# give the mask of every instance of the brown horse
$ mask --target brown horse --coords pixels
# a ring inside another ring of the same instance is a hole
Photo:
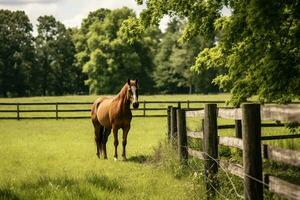
[[[134,109],[137,109],[139,105],[138,100],[138,80],[129,80],[128,80],[121,90],[116,96],[111,98],[105,97],[98,98],[92,105],[91,116],[94,127],[95,134],[95,138],[97,149],[96,155],[100,158],[100,154],[103,150],[104,159],[107,159],[106,144],[108,137],[111,133],[111,129],[113,130],[115,151],[114,158],[116,161],[118,157],[117,151],[117,147],[119,143],[118,138],[118,130],[121,128],[123,131],[123,140],[122,144],[123,146],[123,150],[122,154],[123,160],[126,160],[126,152],[127,136],[130,129],[130,125],[132,117],[132,114],[130,108],[130,104],[132,103]]]

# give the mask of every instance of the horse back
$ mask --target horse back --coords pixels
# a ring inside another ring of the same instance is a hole
[[[92,106],[91,112],[91,116],[93,123],[99,123],[106,128],[110,129],[111,127],[111,125],[109,119],[109,110],[112,99],[113,98],[107,97],[101,97],[97,99],[96,99]]]

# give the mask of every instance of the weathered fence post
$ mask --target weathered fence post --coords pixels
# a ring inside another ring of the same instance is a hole
[[[146,103],[144,99],[143,104],[143,116],[146,117]]]
[[[236,138],[240,138],[241,140],[242,136],[242,127],[241,120],[235,120],[235,136]]]
[[[243,155],[244,179],[244,195],[246,200],[263,200],[262,170],[262,166],[261,147],[261,126],[260,105],[258,104],[242,104],[242,121],[243,143]]]
[[[177,106],[179,110],[181,107],[181,102],[176,103],[179,105]]]
[[[56,120],[58,120],[58,103],[56,101]]]
[[[208,198],[215,196],[215,190],[218,186],[218,181],[216,176],[218,171],[218,165],[217,161],[218,157],[218,145],[217,124],[217,104],[205,104],[204,113],[204,120],[203,145],[205,164],[205,175],[206,187],[207,191],[211,191],[208,194]]]
[[[178,141],[178,153],[180,158],[183,163],[187,163],[186,162],[188,158],[187,140],[186,123],[186,119],[185,110],[181,109],[178,109],[177,112],[177,127],[178,133],[177,131]]]
[[[242,125],[241,120],[235,120],[235,137],[238,138],[242,139]],[[237,148],[237,152],[241,157],[242,155],[242,150],[238,149]],[[240,105],[239,105],[235,108],[240,108]]]
[[[174,142],[176,137],[177,137],[177,124],[176,113],[176,109],[175,107],[171,107],[170,112],[170,142],[172,143]]]
[[[171,110],[172,106],[168,106],[167,113],[167,137],[169,143],[171,139]]]
[[[20,120],[20,106],[18,102],[17,105],[17,120]]]

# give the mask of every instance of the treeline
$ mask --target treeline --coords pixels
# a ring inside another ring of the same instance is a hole
[[[175,18],[169,22],[166,32],[162,33],[156,24],[144,30],[140,30],[138,35],[134,35],[139,28],[139,24],[135,24],[137,18],[134,11],[125,7],[117,10],[100,9],[91,12],[82,22],[80,27],[75,29],[66,28],[64,24],[58,21],[52,16],[42,16],[38,18],[37,35],[33,36],[33,27],[26,13],[21,11],[0,10],[0,95],[1,97],[77,94],[101,94],[116,93],[128,78],[136,78],[140,80],[142,93],[200,93],[217,92],[218,88],[210,82],[220,72],[215,69],[207,69],[198,74],[189,70],[195,61],[196,57],[204,48],[213,46],[215,37],[205,39],[197,35],[185,42],[179,40],[187,21]],[[132,28],[132,32],[128,31],[128,27]]]
[[[216,76],[213,81],[223,90],[231,93],[231,103],[238,105],[256,94],[261,102],[274,102],[287,103],[294,99],[300,99],[300,0],[287,1],[281,0],[277,1],[267,0],[231,0],[221,1],[217,0],[201,1],[196,1],[182,0],[180,1],[136,0],[137,3],[146,5],[146,9],[141,12],[141,23],[146,27],[157,23],[166,15],[175,15],[188,20],[181,37],[183,41],[188,41],[199,35],[208,39],[216,35],[217,41],[214,45],[204,49],[197,56],[196,63],[192,66],[192,70],[202,73],[212,69],[220,70],[221,73]],[[223,15],[224,8],[230,9],[230,16]]]

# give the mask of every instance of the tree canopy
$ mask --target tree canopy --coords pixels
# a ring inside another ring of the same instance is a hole
[[[82,93],[116,93],[127,78],[140,79],[142,93],[205,93],[223,91],[232,92],[231,102],[236,105],[257,94],[261,102],[272,101],[286,103],[300,96],[300,1],[243,0],[214,0],[206,1],[172,0],[168,1],[158,0],[137,0],[137,3],[147,5],[139,16],[135,15],[134,11],[126,7],[112,10],[102,8],[91,12],[83,19],[80,28],[69,29],[52,16],[42,16],[38,18],[37,36],[32,35],[33,27],[24,11],[18,11],[0,10],[0,96],[58,95]],[[170,15],[172,20],[168,25],[166,31],[162,33],[158,27],[160,21],[164,15]],[[231,11],[230,16],[224,16],[222,11],[225,7]]]
[[[193,37],[187,43],[182,43],[178,41],[186,22],[185,20],[181,20],[175,17],[175,18],[171,20],[165,32],[162,37],[161,41],[158,48],[158,52],[155,57],[155,62],[156,68],[154,71],[154,79],[156,83],[156,87],[163,93],[189,93],[200,92],[204,93],[213,92],[217,92],[218,88],[212,83],[212,77],[214,77],[216,73],[216,69],[210,69],[203,71],[201,75],[197,74],[191,70],[191,66],[194,64],[197,54],[206,47],[213,45],[213,40],[204,40],[203,37],[197,36]]]
[[[84,20],[92,22],[88,25],[88,31],[85,35],[84,32],[87,27],[83,25],[76,36],[75,44],[79,52],[76,54],[78,65],[83,65],[83,72],[87,74],[88,78],[85,83],[88,85],[91,93],[116,93],[128,78],[133,78],[140,79],[143,84],[142,91],[147,92],[151,92],[153,89],[153,83],[151,76],[153,65],[151,48],[153,43],[147,42],[147,38],[151,31],[146,31],[142,38],[132,41],[126,40],[124,29],[122,26],[126,26],[127,21],[135,18],[135,15],[133,11],[127,8],[123,8],[110,11],[109,12],[105,10],[96,11],[95,14],[90,14],[88,18],[92,18],[97,14],[104,17],[100,20],[96,20],[92,23],[93,18]],[[80,50],[80,46],[84,40],[86,44]]]
[[[1,90],[0,92],[2,96],[24,96],[29,94],[29,91],[32,86],[30,83],[33,77],[30,75],[33,69],[33,66],[35,62],[34,57],[33,45],[32,26],[26,14],[22,11],[18,11],[0,10],[0,78],[0,86]]]
[[[74,65],[75,53],[75,48],[71,38],[71,31],[67,29],[62,23],[58,21],[52,16],[42,16],[38,18],[38,34],[36,38],[36,52],[37,58],[39,65],[39,69],[36,70],[40,72],[37,78],[40,78],[40,87],[42,95],[58,95],[69,94],[73,92],[74,88],[74,84],[76,84],[77,70]]]
[[[206,1],[191,1],[185,0],[181,1],[173,0],[168,1],[158,0],[137,0],[140,4],[145,3],[148,7],[141,13],[142,23],[146,26],[153,24],[157,24],[164,15],[175,15],[188,18],[188,24],[180,37],[182,41],[188,41],[195,36],[199,34],[206,38],[217,35],[217,41],[214,46],[205,49],[199,53],[193,69],[200,73],[204,70],[215,68],[221,69],[226,74],[221,74],[213,80],[221,88],[232,93],[232,102],[236,105],[254,95],[258,95],[262,102],[272,101],[287,102],[300,95],[300,20],[300,4],[299,0],[293,1],[249,0],[248,1],[236,0],[232,0],[220,1],[216,0]],[[231,10],[231,16],[222,16],[221,11],[225,6]]]
[[[37,30],[38,34],[35,38],[32,34],[32,25],[24,11],[19,11],[0,10],[0,40],[1,44],[0,51],[0,96],[21,96],[44,95],[55,95],[72,94],[78,92],[83,86],[78,77],[81,73],[81,69],[74,66],[75,56],[75,48],[72,39],[72,31],[66,28],[62,23],[58,21],[52,16],[42,16],[38,18]]]

